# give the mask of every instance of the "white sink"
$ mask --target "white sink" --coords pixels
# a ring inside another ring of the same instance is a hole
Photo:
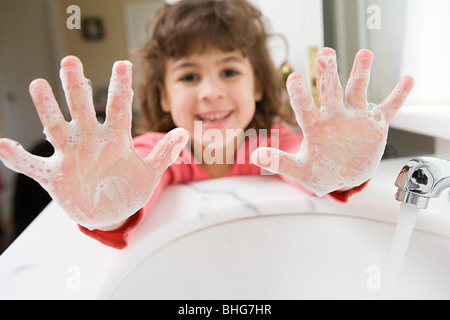
[[[379,278],[383,272],[394,229],[392,224],[351,217],[315,214],[278,215],[250,218],[228,222],[187,234],[171,242],[143,259],[121,282],[112,293],[111,298],[116,299],[377,299],[380,293]],[[450,299],[450,240],[445,238],[421,232],[414,232],[394,295],[390,294],[389,298],[414,299]]]
[[[378,299],[381,293],[380,286],[394,232],[400,206],[394,199],[395,189],[394,184],[395,178],[407,159],[382,161],[379,169],[365,190],[353,196],[348,204],[341,204],[331,199],[313,197],[273,176],[234,177],[173,186],[165,191],[148,216],[133,234],[129,246],[123,250],[111,249],[81,234],[56,204],[52,203],[0,258],[0,299],[37,298],[42,299],[304,299]],[[450,200],[446,192],[440,198],[431,200],[428,209],[421,212],[417,221],[395,291],[381,298],[410,299],[450,299]]]

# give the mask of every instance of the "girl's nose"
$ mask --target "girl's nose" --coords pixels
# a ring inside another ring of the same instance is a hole
[[[221,99],[225,97],[225,90],[223,86],[220,82],[220,80],[208,79],[204,79],[202,85],[201,85],[198,97],[200,101],[213,101]]]

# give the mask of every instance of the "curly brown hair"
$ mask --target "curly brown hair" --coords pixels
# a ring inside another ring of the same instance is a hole
[[[143,66],[142,73],[143,77],[140,84],[139,91],[140,102],[145,122],[145,130],[150,131],[168,132],[176,127],[172,120],[170,113],[163,111],[160,102],[160,89],[164,84],[164,79],[167,59],[172,58],[179,59],[195,53],[200,53],[211,46],[226,52],[238,50],[250,60],[256,80],[262,89],[263,95],[261,100],[256,102],[256,108],[255,115],[247,128],[260,129],[270,129],[275,122],[280,121],[292,122],[292,115],[291,108],[287,108],[284,102],[284,92],[285,87],[280,73],[274,65],[267,47],[267,41],[270,36],[266,31],[263,18],[261,12],[246,0],[182,0],[172,5],[164,5],[150,21],[153,31],[150,39],[141,50]]]

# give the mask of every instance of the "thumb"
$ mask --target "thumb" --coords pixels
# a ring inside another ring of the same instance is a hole
[[[26,175],[40,183],[44,181],[41,176],[42,173],[46,172],[45,168],[47,159],[42,157],[36,156],[28,152],[17,142],[10,139],[1,138],[0,141],[0,159],[4,164],[5,166],[14,171]]]
[[[148,156],[143,160],[146,164],[162,172],[166,170],[177,158],[186,145],[189,139],[189,134],[185,129],[181,128],[176,128],[171,131],[164,136],[155,146]]]
[[[251,155],[251,161],[256,165],[271,172],[288,176],[298,180],[302,180],[304,175],[303,171],[303,167],[300,160],[293,154],[288,153],[274,148],[260,147],[255,150]]]

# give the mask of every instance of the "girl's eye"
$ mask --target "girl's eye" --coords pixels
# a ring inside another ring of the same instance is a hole
[[[194,82],[199,80],[199,76],[195,74],[187,74],[182,77],[181,78],[180,80],[184,82]]]
[[[239,72],[233,69],[227,69],[223,71],[222,72],[222,77],[233,77],[239,74]]]

